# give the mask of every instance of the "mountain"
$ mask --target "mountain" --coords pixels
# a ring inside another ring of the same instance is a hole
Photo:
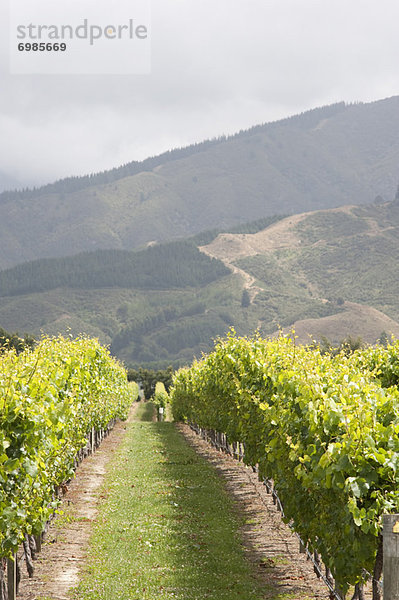
[[[399,96],[368,104],[338,104],[313,110],[281,121],[258,126],[230,137],[212,140],[166,153],[140,162],[134,162],[100,174],[66,179],[34,190],[0,193],[0,269],[41,258],[59,257],[101,249],[131,250],[155,241],[162,242],[186,237],[211,228],[230,228],[238,224],[275,214],[290,214],[350,204],[371,203],[377,196],[382,201],[393,197],[398,184],[399,144]]]
[[[206,232],[188,240],[156,245],[137,251],[99,251],[56,259],[41,259],[0,272],[0,325],[9,331],[56,334],[90,334],[111,345],[112,352],[131,366],[147,365],[155,367],[186,364],[210,349],[213,338],[226,333],[232,325],[243,336],[259,329],[262,335],[275,335],[280,326],[289,332],[294,327],[301,343],[326,336],[336,344],[349,334],[373,344],[383,334],[399,336],[399,200],[358,206],[352,205],[304,213],[252,223],[232,232]]]

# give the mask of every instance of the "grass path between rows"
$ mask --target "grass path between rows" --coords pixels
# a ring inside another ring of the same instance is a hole
[[[240,525],[238,517],[220,479],[213,468],[188,445],[172,423],[151,423],[152,409],[148,404],[139,407],[134,421],[129,424],[123,441],[114,458],[108,466],[108,474],[100,498],[99,512],[88,552],[88,560],[79,585],[73,593],[73,598],[80,600],[161,600],[165,599],[194,600],[261,600],[264,596],[245,556],[238,530]]]

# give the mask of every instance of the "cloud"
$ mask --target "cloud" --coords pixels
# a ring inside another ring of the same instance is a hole
[[[397,94],[399,90],[399,38],[396,31],[399,20],[399,5],[393,0],[322,0],[216,0],[152,0],[152,74],[147,76],[10,76],[7,71],[7,18],[5,4],[0,7],[0,72],[2,93],[0,97],[0,171],[24,184],[40,183],[64,176],[96,171],[223,133],[231,133],[257,123],[275,119],[323,104],[341,100],[372,100]],[[132,3],[128,0],[116,0],[117,4]],[[67,12],[64,3],[60,4],[60,11]]]

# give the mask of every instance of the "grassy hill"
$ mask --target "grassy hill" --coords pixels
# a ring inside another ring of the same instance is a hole
[[[154,246],[136,252],[116,251],[98,251],[60,259],[46,259],[32,262],[0,272],[0,325],[8,330],[34,333],[88,333],[111,345],[112,351],[130,366],[148,365],[154,367],[185,364],[210,349],[214,338],[225,333],[233,325],[241,335],[252,333],[258,328],[263,335],[273,334],[281,327],[288,331],[294,326],[301,342],[327,337],[336,343],[348,335],[359,336],[372,344],[385,332],[399,337],[399,283],[396,275],[399,267],[399,201],[359,206],[349,206],[299,214],[250,224],[233,233],[206,232],[189,240]]]
[[[221,235],[203,249],[209,255],[220,259],[228,265],[247,275],[247,286],[254,300],[248,310],[258,315],[260,328],[263,334],[272,334],[280,326],[288,330],[294,326],[302,342],[327,335],[335,344],[347,335],[360,336],[367,342],[374,343],[382,331],[399,336],[399,284],[396,274],[399,267],[399,201],[364,206],[348,206],[289,217],[254,235]]]
[[[238,224],[276,214],[289,214],[355,203],[370,203],[378,196],[387,199],[393,198],[398,182],[399,138],[399,96],[370,104],[346,105],[342,103],[314,110],[279,122],[261,125],[227,138],[222,138],[169,152],[142,162],[134,162],[101,174],[66,179],[36,190],[0,193],[0,268],[47,257],[62,257],[80,252],[107,249],[129,250],[143,246],[152,241],[165,241],[189,236],[210,228],[231,228]]]

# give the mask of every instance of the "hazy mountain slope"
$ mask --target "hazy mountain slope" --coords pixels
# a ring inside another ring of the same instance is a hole
[[[325,335],[336,343],[347,335],[360,336],[372,343],[384,332],[399,335],[399,201],[363,206],[349,206],[294,215],[283,219],[256,233],[221,234],[201,248],[203,261],[198,259],[199,254],[192,241],[174,243],[137,252],[100,252],[27,264],[0,273],[0,325],[7,330],[34,333],[88,333],[111,345],[112,351],[130,365],[179,365],[191,362],[193,356],[209,350],[215,337],[222,335],[233,325],[241,335],[252,333],[258,328],[264,335],[274,333],[280,326],[288,330],[294,325],[301,341]],[[23,274],[32,287],[23,294],[17,292]],[[201,284],[196,284],[190,275],[200,266],[202,275]],[[159,273],[159,253],[166,255],[169,264]],[[174,273],[173,285],[166,286],[167,273]],[[226,264],[213,263],[203,254],[215,257]],[[47,291],[34,291],[36,283],[42,285]],[[62,283],[62,287],[55,287],[55,280]],[[15,295],[4,295],[6,289]],[[143,273],[153,277],[142,279]]]
[[[28,193],[0,195],[0,268],[41,257],[62,256],[82,251],[103,248],[131,249],[153,240],[167,240],[187,236],[212,227],[225,227],[277,213],[294,213],[347,204],[372,202],[378,194],[388,200],[394,196],[398,181],[399,149],[399,97],[373,103],[346,106],[341,104],[314,110],[299,116],[254,128],[227,139],[216,140],[170,153],[97,176],[68,180]]]

